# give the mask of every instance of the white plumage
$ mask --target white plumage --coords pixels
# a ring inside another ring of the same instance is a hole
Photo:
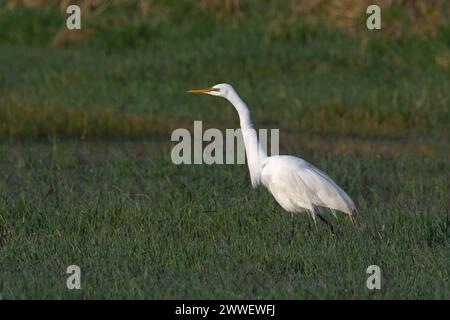
[[[234,106],[239,115],[245,147],[252,186],[256,187],[262,183],[269,191],[282,208],[291,213],[306,212],[310,213],[313,218],[319,214],[317,209],[324,208],[341,211],[351,216],[355,210],[353,201],[334,181],[323,172],[304,160],[293,156],[281,155],[268,157],[258,141],[247,105],[242,101],[231,85],[227,84],[219,84],[207,89],[192,90],[188,92],[204,93],[225,98]]]
[[[347,194],[329,177],[324,173],[309,163],[299,158],[291,156],[273,156],[268,158],[267,162],[262,169],[262,183],[272,194],[278,203],[288,212],[298,212],[307,211],[314,214],[316,208],[323,207],[341,211],[351,215],[355,208],[353,202]]]

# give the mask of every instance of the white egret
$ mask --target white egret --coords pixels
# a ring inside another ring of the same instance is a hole
[[[254,188],[261,184],[265,186],[282,208],[291,213],[307,212],[315,219],[316,215],[324,222],[332,228],[329,224],[320,214],[320,208],[329,208],[335,216],[335,210],[345,213],[349,216],[350,220],[354,223],[352,215],[355,210],[355,206],[351,198],[329,177],[323,172],[301,158],[285,155],[268,156],[257,139],[249,109],[230,84],[218,84],[207,89],[189,90],[190,93],[202,93],[225,98],[234,106],[238,113],[246,152],[248,168],[250,173],[251,183]]]

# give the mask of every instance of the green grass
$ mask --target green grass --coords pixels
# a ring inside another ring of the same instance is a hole
[[[227,20],[213,20],[208,12],[196,9],[183,16],[186,9],[170,6],[163,21],[150,17],[136,20],[148,33],[135,33],[133,27],[127,24],[97,30],[96,36],[66,48],[51,48],[49,40],[23,43],[21,35],[5,37],[20,31],[6,18],[4,36],[0,35],[1,59],[8,62],[0,64],[0,139],[31,138],[53,135],[75,137],[110,137],[114,131],[124,138],[150,137],[156,134],[164,134],[195,119],[209,119],[213,127],[225,124],[229,127],[236,124],[234,111],[221,101],[188,96],[185,90],[224,82],[232,83],[253,109],[256,123],[262,126],[274,126],[291,130],[303,128],[316,132],[391,136],[414,135],[449,136],[450,42],[448,25],[443,25],[434,36],[407,35],[400,39],[392,38],[386,29],[386,34],[366,31],[359,36],[328,26],[311,26],[299,18],[287,26],[281,25],[274,31],[278,16],[268,13],[257,15],[248,14],[237,27]],[[47,27],[37,28],[42,37],[56,33],[53,23],[61,14],[55,10],[53,20],[39,20],[42,14],[50,15],[47,8],[38,15],[28,9],[26,18],[38,26],[47,23]],[[157,124],[133,121],[135,114],[153,119]],[[0,17],[14,17],[18,9],[4,12]],[[115,115],[111,122],[101,111]],[[35,29],[23,28],[30,33]]]
[[[152,143],[55,143],[52,147],[44,144],[1,146],[1,179],[7,183],[1,185],[0,220],[2,280],[0,286],[1,298],[344,298],[439,298],[448,298],[449,269],[448,162],[444,159],[433,160],[411,156],[396,158],[344,155],[328,156],[322,153],[308,153],[303,156],[325,170],[349,192],[359,208],[358,227],[354,228],[343,215],[329,219],[335,226],[335,236],[322,224],[314,226],[307,215],[295,215],[295,234],[291,240],[291,216],[280,209],[266,190],[251,190],[245,166],[174,166],[167,157],[155,154],[156,145]],[[80,265],[82,272],[82,291],[67,291],[65,269],[72,264]],[[366,268],[373,263],[382,268],[382,291],[371,291],[366,288]]]
[[[386,8],[381,32],[366,31],[363,15],[354,19],[351,29],[338,28],[321,7],[301,13],[275,0],[263,7],[255,1],[239,1],[242,15],[224,10],[219,1],[198,2],[177,1],[177,5],[155,0],[147,16],[136,8],[136,0],[108,7],[100,16],[86,16],[83,21],[85,29],[78,40],[55,41],[66,16],[53,7],[29,9],[0,7],[0,298],[344,298],[449,299],[449,232],[450,34],[446,1],[440,18],[428,23],[414,11],[414,4]],[[337,233],[333,236],[323,224],[314,225],[306,215],[295,215],[295,235],[291,238],[292,220],[264,189],[251,190],[246,166],[174,166],[170,160],[170,134],[176,127],[192,128],[194,120],[203,120],[203,128],[235,128],[239,121],[233,108],[219,98],[187,95],[185,90],[205,87],[221,82],[231,83],[250,106],[257,128],[280,128],[281,152],[302,156],[328,173],[355,201],[360,212],[357,229],[343,216],[331,220]],[[65,268],[72,264],[81,266],[83,291],[67,291]],[[371,291],[366,288],[366,268],[373,263],[382,268],[382,291]]]

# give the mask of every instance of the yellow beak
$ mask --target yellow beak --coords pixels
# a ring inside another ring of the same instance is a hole
[[[207,93],[213,91],[218,91],[218,89],[214,88],[210,87],[212,88],[203,89],[189,90],[186,92],[191,93]]]

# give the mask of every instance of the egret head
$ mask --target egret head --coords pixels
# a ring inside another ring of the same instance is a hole
[[[206,89],[190,90],[187,92],[192,93],[203,93],[207,94],[227,98],[235,91],[231,85],[224,83],[220,84],[217,84],[212,87]]]

